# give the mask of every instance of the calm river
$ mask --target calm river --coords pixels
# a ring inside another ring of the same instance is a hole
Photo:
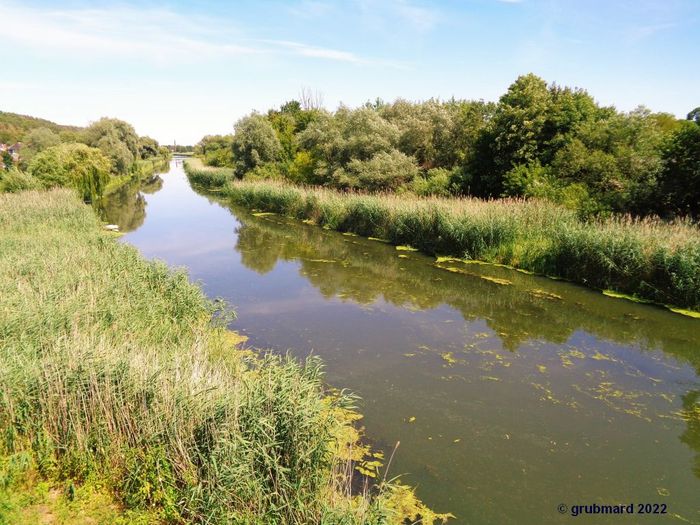
[[[387,454],[400,442],[390,473],[417,487],[418,495],[435,510],[453,512],[463,524],[538,524],[582,522],[600,524],[700,523],[700,322],[662,309],[607,297],[574,285],[486,265],[445,263],[436,268],[435,259],[378,242],[325,230],[273,215],[256,216],[193,191],[178,161],[173,161],[170,172],[141,189],[126,188],[111,200],[106,217],[129,232],[122,240],[137,247],[145,256],[186,268],[210,297],[222,297],[235,307],[238,317],[233,328],[249,336],[249,345],[302,356],[317,354],[325,359],[328,383],[358,392],[368,439]],[[560,514],[557,507],[595,504],[665,504],[665,515],[579,516]]]

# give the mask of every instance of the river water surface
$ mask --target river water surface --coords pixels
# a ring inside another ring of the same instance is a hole
[[[700,322],[662,309],[607,297],[582,287],[492,266],[445,262],[379,242],[325,230],[273,215],[258,216],[193,191],[178,161],[173,161],[170,172],[143,188],[125,188],[108,203],[107,217],[128,232],[122,240],[137,247],[145,256],[186,268],[210,297],[222,297],[235,307],[238,317],[232,327],[249,337],[249,345],[304,357],[312,353],[325,359],[328,383],[359,393],[367,438],[388,456],[400,440],[390,473],[417,487],[417,494],[434,510],[453,512],[463,524],[630,523],[700,523]],[[660,504],[666,515],[594,516],[560,514],[558,507],[595,504]]]

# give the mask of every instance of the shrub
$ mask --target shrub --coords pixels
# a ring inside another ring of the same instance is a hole
[[[39,181],[44,188],[61,187],[71,187],[77,189],[82,198],[86,201],[94,202],[101,197],[109,178],[110,168],[110,162],[98,149],[89,147],[83,144],[70,143],[51,147],[38,154],[31,163],[28,169],[29,173]]]
[[[412,191],[421,196],[436,196],[447,197],[451,193],[450,188],[453,171],[442,168],[429,169],[426,174],[417,176],[412,182],[411,187]]]
[[[339,188],[364,190],[372,192],[383,191],[394,191],[415,178],[418,174],[418,168],[413,159],[395,149],[390,152],[379,152],[368,160],[353,159],[346,166],[335,171],[332,178],[332,185]]]
[[[6,192],[11,193],[27,190],[36,189],[39,187],[38,181],[33,177],[28,174],[23,172],[16,168],[12,168],[8,171],[0,171],[0,193]]]

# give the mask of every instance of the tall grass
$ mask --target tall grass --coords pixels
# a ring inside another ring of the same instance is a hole
[[[545,201],[506,199],[496,200],[427,198],[390,194],[367,195],[296,186],[272,181],[230,181],[223,190],[234,202],[249,208],[275,212],[307,220],[332,229],[383,238],[397,245],[408,244],[428,254],[445,255],[505,264],[547,275],[561,277],[599,289],[609,289],[660,303],[700,310],[700,228],[688,221],[664,222],[657,219],[635,219],[625,216],[593,221],[582,221],[571,211]]]
[[[323,385],[320,363],[314,358],[302,363],[287,357],[259,356],[235,348],[230,334],[217,319],[215,308],[182,272],[171,272],[164,264],[145,262],[134,249],[116,242],[101,227],[94,213],[68,190],[0,195],[0,483],[5,489],[13,483],[7,465],[19,465],[51,480],[102,480],[127,509],[152,509],[159,523],[402,523],[403,517],[422,515],[427,523],[438,517],[422,506],[405,486],[388,484],[372,494],[351,495],[352,459],[359,459],[365,451],[352,424],[354,398],[342,393],[330,394]]]
[[[231,168],[221,168],[205,166],[199,157],[188,158],[184,162],[184,169],[189,179],[193,184],[201,186],[211,190],[215,190],[223,188],[227,182],[234,180],[234,170]]]

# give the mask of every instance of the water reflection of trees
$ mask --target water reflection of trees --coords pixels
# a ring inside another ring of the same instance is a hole
[[[243,264],[260,273],[270,272],[278,261],[300,260],[302,274],[326,297],[340,296],[366,305],[380,298],[394,305],[428,310],[444,303],[460,311],[465,320],[484,319],[502,340],[504,347],[514,350],[530,338],[562,344],[576,331],[581,330],[601,338],[623,344],[634,344],[646,349],[659,349],[692,366],[700,375],[700,336],[698,321],[671,314],[661,309],[610,299],[586,289],[497,267],[452,264],[473,273],[465,275],[435,268],[430,259],[420,256],[398,257],[403,254],[390,246],[356,237],[348,237],[277,217],[254,217],[242,210],[235,210],[241,222],[236,249],[240,251]],[[695,453],[693,472],[700,479],[700,391],[694,390],[683,395],[681,416],[687,427],[679,439]],[[512,285],[502,285],[480,278],[478,274],[507,279]]]
[[[133,231],[142,225],[145,219],[145,208],[146,202],[143,194],[149,194],[157,192],[162,188],[163,181],[157,174],[145,182],[135,181],[123,186],[103,199],[100,206],[100,213],[103,219],[111,224],[117,224],[122,232]]]
[[[244,265],[260,273],[270,272],[278,260],[300,260],[303,275],[326,297],[341,296],[365,305],[381,298],[395,305],[428,310],[444,303],[460,311],[465,319],[484,319],[502,340],[505,347],[514,350],[525,340],[539,339],[562,344],[577,330],[583,330],[602,338],[624,344],[636,344],[646,348],[661,348],[700,370],[698,322],[663,310],[608,298],[580,287],[492,266],[453,264],[468,275],[435,268],[428,258],[412,254],[405,258],[394,247],[356,237],[348,237],[274,216],[258,217],[236,210],[242,225],[239,229],[236,249],[240,251]],[[500,285],[479,276],[502,278],[511,281],[512,285]]]

